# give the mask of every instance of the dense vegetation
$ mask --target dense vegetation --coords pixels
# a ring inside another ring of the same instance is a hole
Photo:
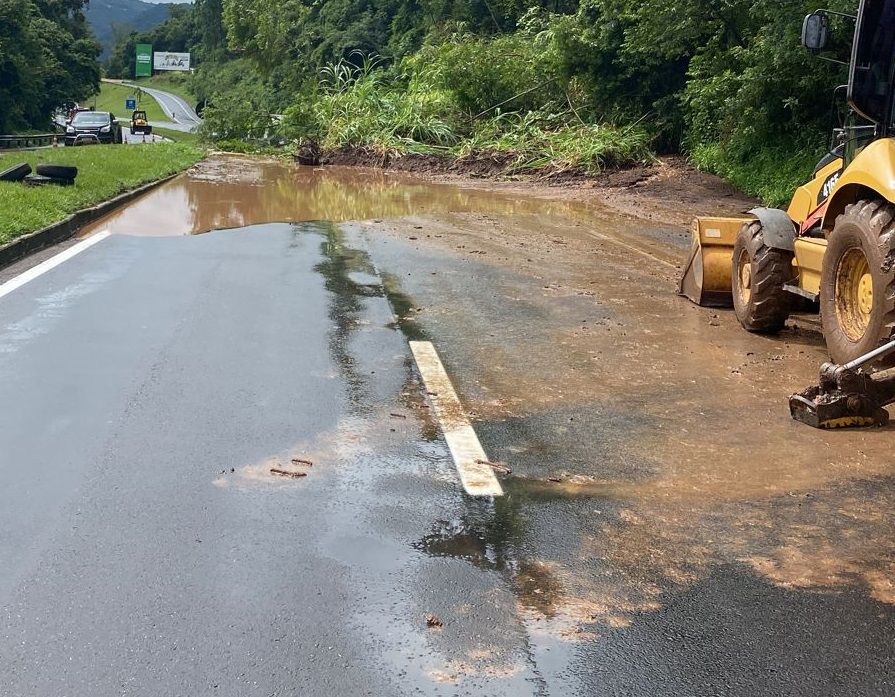
[[[97,58],[100,48],[88,30],[83,13],[85,0],[0,0],[0,133],[20,132],[27,129],[44,129],[48,127],[53,110],[70,101],[81,99],[95,93],[99,85],[100,67]]]
[[[647,158],[650,151],[687,152],[698,165],[722,173],[750,191],[776,203],[787,197],[793,184],[807,176],[829,137],[832,87],[845,79],[843,68],[811,57],[799,44],[800,20],[815,7],[815,0],[511,0],[200,0],[145,36],[132,35],[116,49],[110,69],[124,76],[132,67],[133,43],[143,39],[167,50],[192,49],[199,66],[189,85],[198,98],[209,101],[204,132],[215,141],[312,141],[329,148],[352,145],[395,154],[410,151],[465,155],[484,152],[501,155],[509,168],[595,171],[607,165]],[[846,20],[834,26],[842,44],[847,44],[852,28]],[[832,9],[854,11],[857,0],[832,0]]]

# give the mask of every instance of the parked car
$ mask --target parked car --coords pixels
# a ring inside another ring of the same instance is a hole
[[[109,112],[95,111],[81,111],[74,115],[70,124],[66,126],[65,145],[77,145],[101,143],[113,144],[123,142],[122,131],[113,114]]]

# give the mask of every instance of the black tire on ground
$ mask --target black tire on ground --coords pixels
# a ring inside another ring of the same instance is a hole
[[[895,206],[882,200],[864,200],[847,206],[844,213],[837,217],[833,231],[829,235],[821,271],[820,298],[822,326],[828,350],[833,361],[840,364],[848,362],[872,350],[891,337],[895,326]]]
[[[758,220],[743,224],[736,238],[732,263],[732,288],[735,313],[742,326],[749,331],[771,333],[779,331],[784,327],[792,306],[792,295],[782,287],[793,278],[792,262],[793,254],[784,250],[774,249],[765,245],[762,225]]]
[[[42,175],[36,175],[32,174],[25,177],[22,181],[23,184],[30,186],[39,186],[49,184],[61,186],[69,186],[74,184],[74,179],[50,177]]]
[[[36,174],[47,177],[70,180],[76,178],[78,174],[78,167],[55,164],[41,163],[36,166]]]
[[[0,172],[0,181],[19,182],[32,172],[31,168],[29,164],[24,162],[15,165]]]

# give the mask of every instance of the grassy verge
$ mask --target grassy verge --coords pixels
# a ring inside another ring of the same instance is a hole
[[[154,98],[147,94],[140,94],[135,88],[106,82],[101,82],[100,92],[94,100],[88,100],[87,105],[91,106],[95,104],[96,111],[106,111],[114,113],[117,117],[129,119],[131,114],[126,108],[126,98],[133,96],[137,98],[138,108],[146,111],[149,121],[168,121],[168,118]]]
[[[153,133],[164,137],[179,143],[188,144],[194,146],[198,146],[201,141],[197,132],[187,132],[159,127],[153,127]]]
[[[163,143],[150,146],[95,146],[36,150],[0,154],[0,170],[25,160],[34,167],[37,163],[46,162],[78,166],[79,174],[74,185],[69,187],[46,186],[30,187],[20,183],[0,182],[0,244],[63,219],[77,210],[92,206],[133,188],[188,168],[203,156],[203,151],[192,145],[181,143]]]

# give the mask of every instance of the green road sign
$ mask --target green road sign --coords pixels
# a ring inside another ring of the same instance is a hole
[[[152,74],[152,45],[148,44],[136,44],[136,51],[135,77],[150,77]]]

